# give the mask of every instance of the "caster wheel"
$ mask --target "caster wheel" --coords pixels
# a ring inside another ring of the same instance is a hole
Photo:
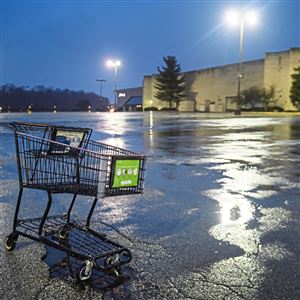
[[[89,261],[86,261],[86,265],[85,263],[79,272],[78,277],[78,279],[81,281],[85,281],[89,280],[92,274],[93,263]]]
[[[119,276],[121,274],[121,270],[120,266],[109,267],[112,266],[120,261],[119,254],[115,254],[113,255],[107,256],[104,261],[104,265],[106,268],[111,270],[116,276]]]
[[[9,234],[11,235],[6,236],[4,243],[5,249],[8,251],[13,251],[16,245],[16,242],[18,238],[18,236],[14,234]]]
[[[61,227],[58,233],[60,239],[64,239],[63,240],[67,238],[68,237],[68,233],[69,229],[67,226],[62,226],[64,227]]]
[[[132,257],[132,256],[129,250],[127,251],[123,251],[120,255],[120,261],[124,263],[129,263],[131,261]]]
[[[109,267],[114,264],[118,262],[119,260],[119,255],[117,254],[113,254],[115,255],[110,255],[106,257],[104,261],[104,265],[105,267]]]

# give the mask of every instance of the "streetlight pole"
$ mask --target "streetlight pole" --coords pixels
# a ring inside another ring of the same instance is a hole
[[[118,99],[117,94],[117,75],[118,67],[116,63],[114,66],[114,103],[116,108],[117,106],[117,97]]]
[[[226,18],[226,22],[232,25],[237,25],[238,23],[240,27],[239,54],[238,72],[237,75],[237,108],[235,112],[235,115],[240,115],[241,113],[241,81],[244,77],[242,68],[244,45],[244,27],[246,22],[250,24],[251,25],[255,25],[257,21],[257,17],[255,13],[256,12],[251,11],[244,14],[242,16],[237,13],[239,12],[233,11],[228,11],[227,14]]]
[[[97,80],[95,81],[100,83],[100,91],[99,96],[102,97],[102,91],[103,83],[107,81],[104,79],[95,79]]]
[[[114,95],[114,104],[116,108],[117,106],[117,83],[118,67],[122,64],[120,60],[116,60],[116,61],[109,60],[108,62],[107,60],[107,66],[109,67],[113,67],[114,69],[114,91],[113,89]]]
[[[242,69],[243,51],[243,47],[244,29],[244,20],[241,20],[240,25],[240,40],[239,59],[238,69],[237,80],[237,109],[235,113],[235,115],[240,115],[241,113],[241,97],[240,93],[241,89],[241,80],[243,77]]]

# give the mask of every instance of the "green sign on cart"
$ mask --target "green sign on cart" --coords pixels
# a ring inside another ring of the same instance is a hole
[[[114,169],[114,174],[113,183],[112,187],[115,188],[130,187],[134,187],[138,186],[139,175],[140,167],[140,160],[121,159],[117,159],[115,160]]]

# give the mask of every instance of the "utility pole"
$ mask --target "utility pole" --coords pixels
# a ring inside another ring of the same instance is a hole
[[[102,97],[102,91],[103,83],[107,81],[104,79],[95,79],[97,80],[95,81],[100,83],[100,95],[99,93],[100,97]]]
[[[123,63],[119,60],[114,61],[112,60],[108,60],[107,62],[107,66],[113,68],[114,68],[114,91],[113,89],[114,95],[114,104],[116,108],[118,104],[117,101],[118,98],[117,93],[117,83],[118,67],[120,67],[122,64]]]

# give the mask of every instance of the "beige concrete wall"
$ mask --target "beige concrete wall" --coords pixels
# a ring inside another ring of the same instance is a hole
[[[237,93],[237,76],[238,64],[232,64],[219,67],[200,70],[195,72],[190,72],[185,75],[190,76],[194,76],[194,81],[192,85],[192,91],[195,95],[196,103],[196,109],[202,111],[204,110],[209,111],[219,112],[223,106],[223,112],[226,107],[226,97],[236,97]],[[243,71],[244,77],[241,82],[241,90],[254,86],[262,86],[263,75],[263,60],[260,60],[243,63]]]
[[[291,76],[294,72],[294,68],[300,65],[300,48],[293,48],[288,51],[276,52],[270,53],[266,53],[264,73],[264,84],[266,88],[270,88],[273,84],[275,91],[274,103],[279,106],[287,110],[292,110],[296,109],[292,104],[289,97],[291,85],[292,83]]]
[[[144,76],[143,85],[143,107],[144,109],[148,107],[153,107],[153,106],[157,107],[158,103],[154,103],[153,98],[152,85],[153,87],[153,77],[151,76]]]
[[[148,107],[155,107],[159,109],[161,109],[165,107],[168,107],[168,102],[166,102],[159,100],[155,97],[155,95],[157,91],[155,87],[155,76],[157,75],[154,75],[150,76],[144,76],[143,89],[143,107],[144,109]]]
[[[195,106],[196,110],[201,111],[222,112],[228,109],[235,109],[236,105],[235,101],[237,93],[237,76],[238,64],[232,64],[223,66],[187,72],[184,73],[186,80],[186,100],[191,101],[195,101]],[[242,73],[245,75],[241,81],[241,91],[253,86],[270,88],[273,84],[275,87],[275,98],[277,105],[286,109],[295,109],[291,104],[289,98],[289,92],[291,84],[291,78],[290,76],[293,72],[294,67],[299,66],[300,54],[300,48],[290,49],[291,50],[275,53],[267,53],[265,59],[244,62],[242,66]],[[144,77],[143,96],[143,102],[144,108],[154,106],[160,109],[167,106],[167,104],[155,98],[156,89],[155,88],[155,75]]]
[[[156,90],[154,86],[155,84],[155,75],[151,76],[145,76],[144,78],[143,87],[143,108],[150,107],[155,107],[159,109],[161,109],[165,107],[168,107],[169,103],[163,102],[159,100],[155,97]],[[189,112],[194,111],[195,103],[194,101],[185,100],[180,102],[178,110],[182,112]]]
[[[184,73],[186,80],[186,100],[189,101],[189,111],[191,106],[190,103],[195,101],[195,109],[201,111],[224,112],[226,107],[226,97],[236,97],[237,91],[237,64],[232,64],[219,67],[187,72]],[[241,90],[248,88],[251,86],[263,86],[263,60],[258,60],[256,61],[246,62],[243,66],[243,71],[244,77],[241,83]],[[154,106],[160,109],[169,105],[155,98],[156,89],[155,86],[155,75],[144,77],[143,94],[143,104],[144,108]]]
[[[178,111],[183,112],[194,112],[195,110],[195,102],[190,100],[182,100],[184,101],[180,101],[178,109]]]

